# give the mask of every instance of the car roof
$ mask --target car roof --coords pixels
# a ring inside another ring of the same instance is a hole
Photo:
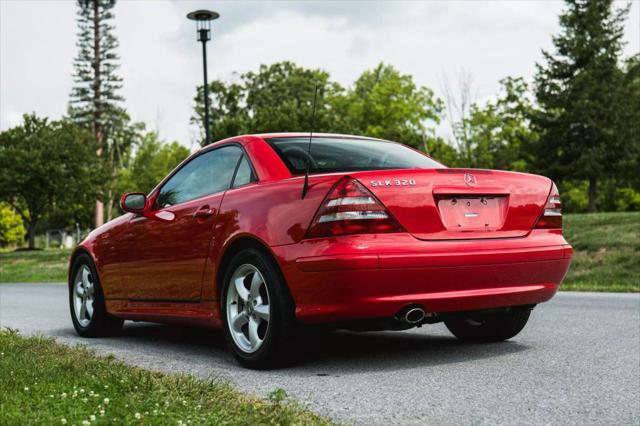
[[[262,140],[274,138],[280,138],[309,137],[310,133],[308,132],[275,132],[273,133],[264,133],[240,135],[221,140],[200,148],[197,152],[205,151],[219,145],[231,142],[236,142],[244,145],[254,140],[258,139]],[[382,139],[364,136],[333,133],[313,133],[313,138],[324,138],[328,137],[370,140],[390,142]]]

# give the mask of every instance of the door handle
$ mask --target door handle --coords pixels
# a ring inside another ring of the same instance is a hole
[[[215,209],[210,209],[208,205],[207,205],[200,207],[193,215],[194,218],[205,218],[211,216],[215,214]]]

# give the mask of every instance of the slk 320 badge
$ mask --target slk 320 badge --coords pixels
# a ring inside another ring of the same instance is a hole
[[[416,181],[413,179],[390,179],[388,180],[374,180],[370,181],[371,187],[386,186],[412,186],[416,185]]]

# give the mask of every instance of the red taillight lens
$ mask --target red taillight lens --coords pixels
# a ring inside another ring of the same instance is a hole
[[[324,200],[319,210],[313,220],[307,234],[307,238],[327,237],[341,235],[365,233],[384,233],[403,232],[403,228],[399,224],[387,211],[374,195],[359,182],[352,178],[343,178],[333,188]]]
[[[553,183],[551,191],[543,210],[542,214],[537,223],[536,228],[543,229],[562,229],[562,215],[560,195],[555,183]]]

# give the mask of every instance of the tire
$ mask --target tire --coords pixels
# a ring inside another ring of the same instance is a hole
[[[479,343],[483,343],[503,341],[511,338],[517,335],[525,326],[529,318],[531,310],[527,309],[521,309],[503,313],[496,313],[479,315],[466,318],[458,318],[445,321],[445,325],[454,336],[463,341]]]
[[[275,262],[261,251],[251,248],[239,251],[232,259],[224,275],[221,296],[221,315],[225,339],[233,355],[243,366],[254,369],[266,369],[288,365],[295,360],[297,352],[291,343],[296,333],[297,327],[294,310],[294,305],[285,282]]]
[[[102,337],[117,334],[121,329],[124,321],[107,314],[103,293],[95,266],[90,256],[83,252],[74,260],[68,282],[70,311],[73,324],[76,331],[81,337]]]

